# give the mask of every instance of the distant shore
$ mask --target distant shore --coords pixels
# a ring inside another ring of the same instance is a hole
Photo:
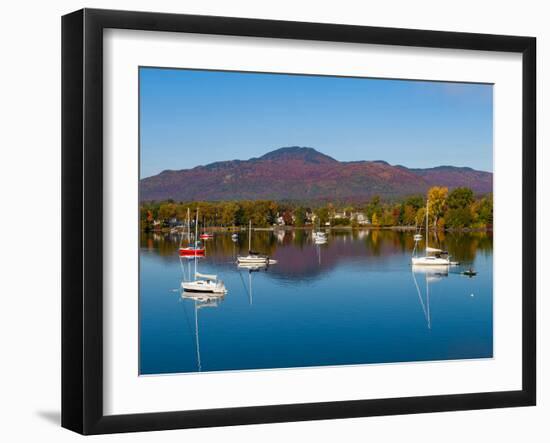
[[[385,230],[409,232],[414,232],[418,230],[424,232],[424,228],[418,228],[414,226],[385,226],[366,225],[362,226],[329,226],[321,227],[320,229],[326,231],[350,231],[373,230]],[[275,226],[271,227],[253,227],[253,231],[261,232],[294,231],[311,231],[319,228],[312,226],[294,227],[296,226]],[[249,231],[247,227],[235,227],[213,226],[209,226],[200,229],[204,232],[215,233],[236,233]],[[435,229],[431,228],[429,232],[448,232],[452,233],[489,232],[493,231],[493,227],[479,228],[468,228],[455,228]],[[172,232],[186,232],[186,227],[165,227],[146,231],[141,229],[141,232],[154,233],[159,233],[168,234]]]

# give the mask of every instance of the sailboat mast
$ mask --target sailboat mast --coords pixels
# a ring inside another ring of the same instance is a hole
[[[249,254],[251,250],[251,220],[249,220]]]
[[[195,268],[195,277],[196,279],[197,267],[197,246],[198,232],[198,228],[199,210],[197,206],[196,218],[195,227],[195,235],[194,248],[195,264],[194,262]]]
[[[428,213],[429,203],[429,199],[427,199],[426,210],[426,242],[425,248],[426,246],[426,253],[428,250]]]
[[[179,249],[181,249],[182,248],[184,233],[185,232],[181,231],[181,235],[179,245]],[[187,223],[189,223],[189,214],[188,212]],[[189,212],[189,209],[188,210]]]
[[[187,227],[188,241],[190,241],[190,208],[187,208]]]

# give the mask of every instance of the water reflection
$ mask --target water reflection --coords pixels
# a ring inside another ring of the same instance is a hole
[[[276,265],[237,265],[236,256],[248,252],[248,232],[241,231],[236,239],[229,233],[215,233],[214,238],[205,241],[206,255],[197,261],[201,272],[220,275],[229,291],[226,296],[180,293],[184,312],[178,309],[171,291],[193,277],[195,260],[178,256],[179,235],[141,235],[140,293],[140,371],[145,374],[373,363],[492,357],[492,237],[490,233],[431,233],[430,243],[448,251],[462,266],[437,268],[411,267],[410,259],[414,244],[413,233],[387,230],[333,230],[329,231],[327,244],[315,244],[311,230],[253,231],[252,245],[277,261]],[[193,309],[194,326],[181,333],[181,315],[190,316]],[[459,274],[470,267],[479,271],[475,277],[467,278]]]
[[[335,267],[343,261],[366,260],[370,257],[378,257],[384,260],[393,256],[412,253],[414,246],[413,235],[409,232],[397,232],[390,230],[333,230],[328,235],[328,244],[316,245],[313,239],[311,230],[297,230],[257,231],[253,232],[253,249],[261,251],[278,262],[277,268],[272,270],[274,276],[292,280],[307,280]],[[449,251],[453,259],[466,266],[474,262],[478,254],[492,255],[492,233],[483,232],[467,233],[438,233],[430,233],[430,245]],[[220,265],[232,266],[234,257],[248,252],[248,232],[241,232],[237,240],[233,241],[231,233],[217,233],[213,239],[204,241],[207,260]],[[168,260],[173,260],[180,241],[178,234],[141,234],[141,248],[149,250]]]
[[[430,284],[438,281],[449,276],[449,266],[413,266],[411,267],[413,280],[415,285],[420,303],[426,320],[428,329],[431,329],[430,300]],[[425,296],[421,295],[421,290],[416,277],[419,274],[425,277]]]
[[[215,294],[207,294],[209,295],[194,293],[189,293],[182,291],[180,294],[182,299],[193,301],[194,312],[195,342],[196,353],[197,369],[198,373],[202,371],[201,355],[200,348],[199,321],[199,310],[206,308],[217,308],[223,299],[225,295]]]
[[[268,264],[253,264],[255,265],[248,264],[244,264],[240,263],[238,266],[239,271],[245,271],[246,274],[248,274],[248,286],[246,286],[243,276],[243,272],[239,272],[243,286],[245,290],[248,295],[249,300],[249,304],[252,305],[253,303],[253,274],[261,271],[266,272],[269,266]]]

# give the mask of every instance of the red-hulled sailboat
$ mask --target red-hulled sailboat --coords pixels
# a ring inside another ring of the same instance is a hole
[[[204,233],[201,234],[199,238],[202,239],[211,239],[215,236],[213,234],[204,232]]]
[[[187,238],[190,246],[184,247],[182,246],[182,242],[180,242],[179,253],[180,256],[192,257],[199,256],[205,256],[205,248],[199,245],[198,241],[193,244],[191,243],[190,230],[190,213],[188,207],[187,222]],[[195,225],[195,239],[198,233],[198,207],[197,209]],[[183,242],[183,236],[182,239]]]

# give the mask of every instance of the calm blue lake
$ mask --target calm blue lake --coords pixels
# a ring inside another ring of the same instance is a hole
[[[230,234],[221,233],[206,242],[206,256],[197,263],[199,272],[216,274],[224,281],[228,291],[226,296],[197,301],[179,289],[182,281],[194,273],[194,261],[178,257],[179,236],[175,235],[142,234],[140,252],[140,374],[150,374],[399,362],[459,359],[490,358],[493,354],[493,243],[491,233],[433,234],[429,245],[447,250],[461,265],[427,272],[411,268],[410,259],[414,244],[412,233],[387,230],[352,230],[330,231],[326,245],[315,245],[310,230],[253,232],[253,249],[267,253],[278,262],[265,270],[254,272],[238,268],[235,262],[237,254],[246,254],[248,247],[247,232],[240,232],[238,242],[232,242]],[[466,277],[460,272],[471,267],[479,273],[473,277]]]

